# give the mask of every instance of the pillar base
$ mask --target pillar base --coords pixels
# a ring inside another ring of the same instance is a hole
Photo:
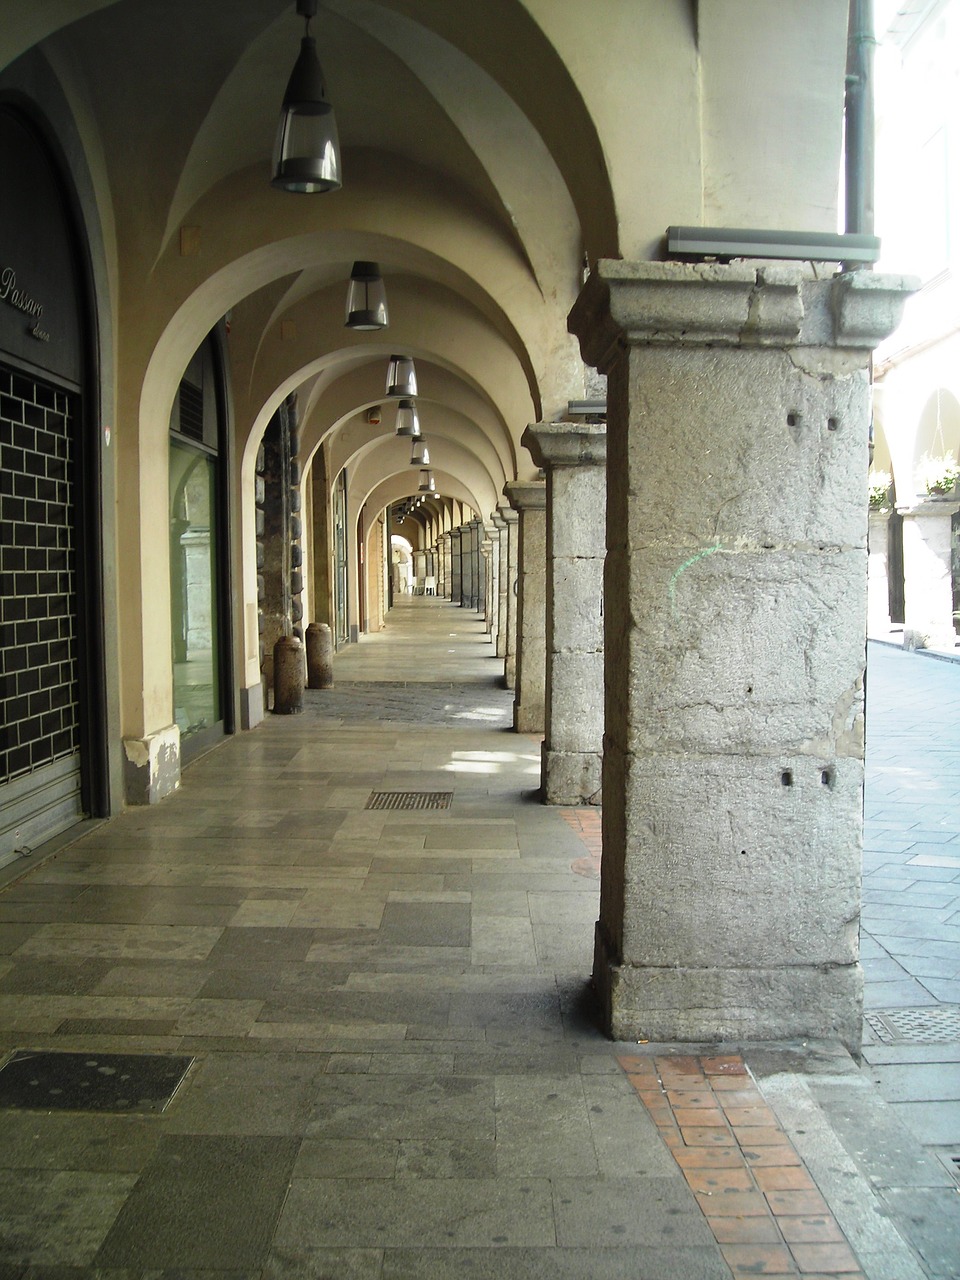
[[[541,760],[541,791],[544,804],[577,806],[589,804],[599,805],[601,801],[601,755],[597,752],[565,752],[549,749],[544,742]]]
[[[262,681],[254,685],[240,690],[240,721],[242,730],[251,730],[265,718],[265,710],[264,686]]]
[[[522,704],[514,702],[514,732],[521,733],[541,734],[544,732],[545,712],[543,704]]]
[[[126,802],[131,805],[155,804],[180,786],[180,728],[175,724],[141,739],[124,738],[124,782]]]
[[[601,1005],[604,1029],[616,1041],[698,1042],[702,1043],[810,1039],[839,1039],[853,1054],[859,1051],[862,1034],[863,975],[860,964],[758,968],[662,968],[616,964],[598,924],[595,945],[594,984]]]

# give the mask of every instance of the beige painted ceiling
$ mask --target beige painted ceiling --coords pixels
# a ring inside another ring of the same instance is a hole
[[[338,464],[361,467],[371,489],[391,474],[393,452],[355,430],[360,412],[375,400],[392,349],[414,355],[420,371],[422,425],[461,468],[465,490],[498,500],[505,480],[534,471],[518,440],[525,426],[583,394],[583,369],[564,320],[581,284],[584,258],[616,252],[616,227],[602,149],[582,98],[547,35],[519,0],[486,0],[481,6],[443,0],[326,0],[311,24],[339,125],[344,189],[327,195],[294,196],[269,188],[269,167],[280,102],[305,27],[292,0],[49,0],[34,6],[13,1],[14,16],[0,27],[2,60],[41,55],[59,78],[80,127],[113,264],[115,328],[120,337],[117,424],[136,423],[141,436],[163,433],[176,385],[189,357],[211,326],[228,312],[238,452],[254,450],[270,413],[285,395],[298,390],[310,450],[325,443]],[[387,286],[392,326],[383,334],[355,334],[342,325],[345,288],[351,265],[359,257],[379,261]],[[370,474],[379,457],[384,475]]]

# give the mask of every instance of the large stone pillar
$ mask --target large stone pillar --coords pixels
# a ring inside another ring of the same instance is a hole
[[[498,637],[499,587],[499,545],[500,533],[492,519],[484,525],[485,539],[483,544],[487,557],[486,600],[486,629],[491,638],[495,654]]]
[[[510,482],[504,486],[504,493],[518,514],[518,588],[516,674],[514,712],[514,728],[516,732],[543,733],[545,720],[546,543],[546,483],[538,482]]]
[[[448,599],[452,598],[452,534],[448,531],[441,535],[442,595]]]
[[[473,523],[467,523],[461,527],[461,586],[460,603],[463,608],[473,609],[476,587],[476,581],[474,552],[475,530]]]
[[[546,655],[544,744],[542,748],[541,791],[545,804],[573,805],[599,801],[603,739],[603,594],[606,428],[603,424],[571,423],[542,423],[528,426],[521,439],[537,465],[546,470]]]
[[[518,531],[518,514],[508,505],[500,505],[498,509],[506,526],[501,535],[501,544],[506,546],[505,628],[506,634],[504,660],[504,684],[509,689],[515,688],[516,668],[517,619]]]
[[[870,510],[868,525],[868,635],[886,638],[890,630],[889,587],[888,564],[889,538],[888,534],[889,514],[887,510],[876,511]]]
[[[591,276],[569,318],[587,361],[608,373],[608,547],[605,583],[606,696],[602,880],[594,975],[611,1035],[624,1039],[705,1041],[837,1036],[852,1048],[860,1041],[862,976],[858,961],[865,632],[869,351],[894,326],[911,283],[864,272],[816,280],[798,265],[697,265],[603,261]]]
[[[949,496],[927,497],[912,508],[903,509],[903,559],[905,590],[904,644],[915,647],[953,648],[957,639],[953,621],[953,575],[952,571],[953,521],[960,508],[957,499]]]
[[[508,568],[508,545],[507,524],[499,510],[490,516],[499,534],[498,596],[497,615],[497,635],[496,656],[505,659],[507,647],[507,600],[509,573]]]
[[[462,526],[452,530],[450,536],[450,549],[451,553],[450,566],[450,597],[452,602],[459,605],[461,601],[462,581]]]

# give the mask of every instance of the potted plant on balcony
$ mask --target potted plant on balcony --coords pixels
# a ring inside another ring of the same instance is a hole
[[[926,454],[921,458],[917,471],[918,481],[929,496],[949,496],[953,494],[960,476],[960,465],[952,454],[935,457]]]

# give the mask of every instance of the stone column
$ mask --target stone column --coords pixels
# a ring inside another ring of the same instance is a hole
[[[498,595],[497,614],[497,639],[496,656],[505,659],[507,647],[507,598],[509,574],[508,557],[508,544],[507,523],[499,510],[490,516],[499,533]]]
[[[481,604],[485,633],[490,635],[490,603],[492,579],[491,563],[492,551],[492,542],[483,528],[480,549],[483,585],[483,598]]]
[[[475,592],[475,566],[473,549],[474,537],[474,526],[470,522],[461,527],[461,588],[460,603],[462,607],[470,610],[473,606],[473,600]]]
[[[499,531],[492,519],[483,526],[486,537],[483,546],[488,549],[486,593],[486,629],[491,638],[495,654],[498,634],[499,588]]]
[[[487,577],[485,560],[482,553],[483,535],[483,525],[479,519],[475,519],[472,523],[473,530],[472,543],[475,566],[476,584],[473,607],[478,613],[483,614],[485,609],[485,598]]]
[[[868,533],[868,636],[887,637],[891,624],[889,607],[888,538],[889,510],[869,511]]]
[[[540,423],[528,427],[521,438],[537,465],[546,470],[546,619],[545,736],[542,751],[542,796],[545,803],[570,805],[597,802],[600,793],[603,740],[603,593],[606,426],[582,423]]]
[[[540,733],[544,732],[545,706],[546,547],[546,483],[538,482],[510,482],[504,486],[504,493],[518,514],[518,560],[517,649],[514,712],[515,732]]]
[[[903,557],[905,590],[904,647],[922,647],[953,648],[957,638],[953,622],[952,523],[960,505],[955,497],[928,497],[912,508],[903,509]]]
[[[452,596],[452,589],[451,580],[452,572],[451,561],[452,557],[451,538],[451,532],[446,532],[441,535],[441,546],[440,551],[441,559],[442,589],[441,594],[449,600]]]
[[[462,528],[455,528],[450,535],[450,549],[451,555],[449,584],[450,582],[450,597],[452,602],[459,605],[461,601],[462,580],[461,571],[461,560]]]
[[[866,590],[867,465],[870,349],[894,327],[912,282],[861,272],[817,280],[797,264],[708,265],[602,261],[569,316],[587,362],[608,373],[609,451],[605,597],[606,687],[602,880],[594,975],[610,1033],[618,1039],[689,1041],[837,1037],[853,1048],[860,1041],[862,984],[858,955]]]
[[[511,690],[515,687],[516,669],[517,609],[518,541],[518,514],[511,507],[502,505],[498,509],[506,527],[501,536],[501,545],[506,545],[506,585],[505,592],[506,614],[505,624],[506,634],[504,661],[504,686]],[[503,562],[501,562],[501,572],[503,572]]]

